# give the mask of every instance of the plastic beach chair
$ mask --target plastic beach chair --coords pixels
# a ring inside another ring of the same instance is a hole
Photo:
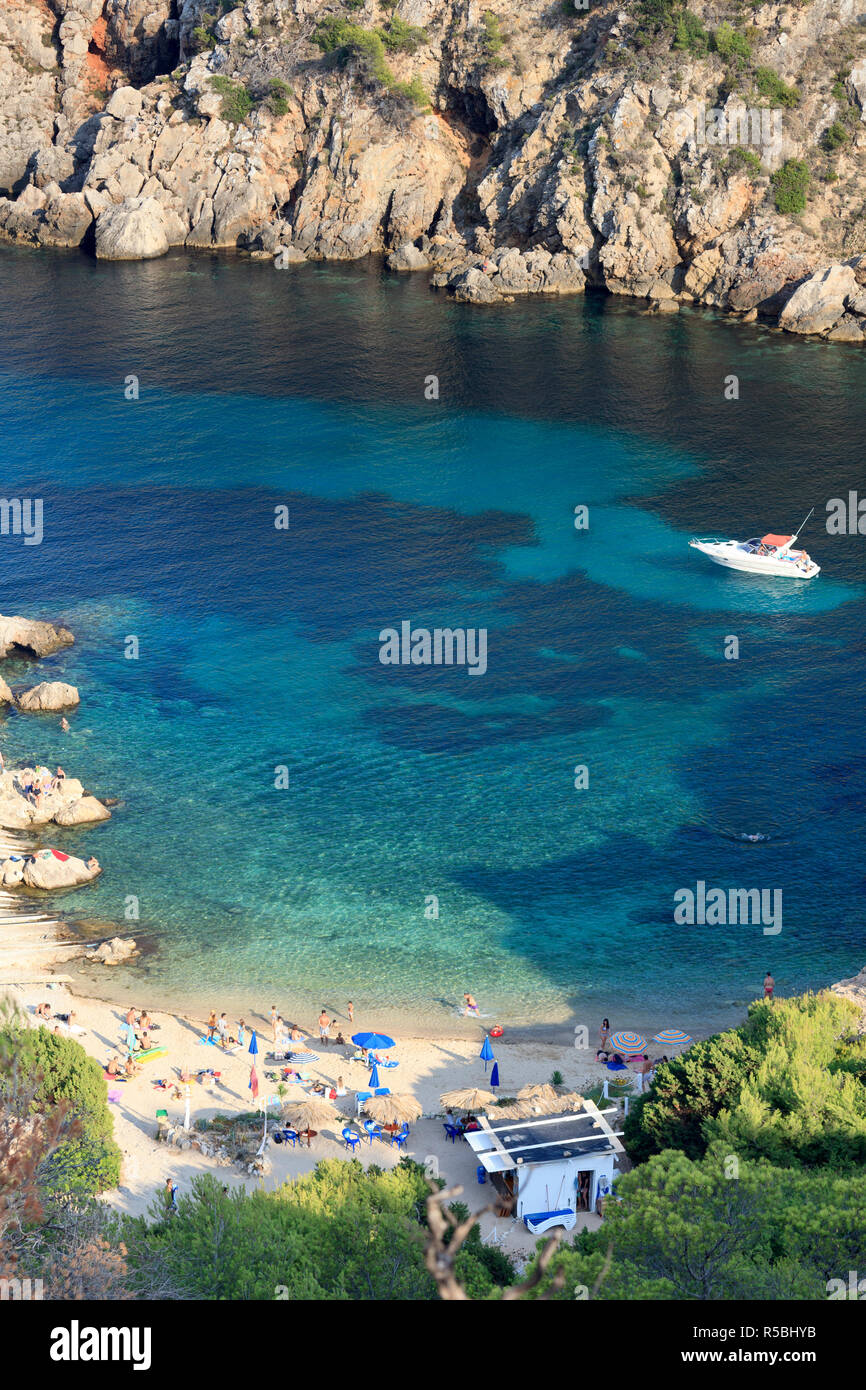
[[[403,1128],[399,1131],[391,1135],[390,1141],[391,1145],[400,1148],[405,1144],[409,1136],[409,1130],[405,1122]]]
[[[444,1127],[447,1137],[454,1143],[458,1137],[462,1137],[462,1131],[457,1128],[453,1125],[445,1122]]]
[[[349,1127],[342,1129],[342,1136],[344,1139],[346,1148],[349,1148],[353,1154],[356,1147],[360,1145],[361,1141],[360,1136]]]
[[[375,1137],[381,1138],[381,1130],[379,1125],[373,1121],[369,1120],[364,1123],[364,1129],[368,1136],[370,1145],[372,1145],[373,1139]]]

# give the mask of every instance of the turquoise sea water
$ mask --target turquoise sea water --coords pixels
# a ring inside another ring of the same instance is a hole
[[[128,896],[138,898],[144,959],[130,972],[97,980],[148,1005],[199,1002],[246,1011],[292,1000],[391,1016],[404,1010],[433,1028],[451,1025],[462,990],[473,990],[486,1014],[516,1025],[544,1019],[702,1030],[736,1018],[770,967],[783,994],[851,974],[863,964],[864,537],[826,535],[825,503],[865,481],[866,356],[682,313],[676,320],[641,318],[629,305],[601,299],[528,303],[481,311],[442,302],[420,278],[389,277],[376,265],[286,271],[206,256],[127,266],[7,251],[0,256],[0,427],[4,444],[3,495],[44,498],[44,543],[0,536],[0,610],[65,620],[77,644],[39,667],[7,663],[6,679],[66,678],[83,693],[68,736],[54,718],[7,715],[0,737],[7,761],[38,754],[122,803],[105,827],[51,834],[52,844],[97,853],[107,872],[95,885],[57,902],[80,923],[123,921]],[[691,533],[748,534],[789,528],[817,506],[804,540],[824,571],[810,586],[728,575],[686,547]],[[488,628],[488,671],[382,666],[377,633],[400,624]],[[696,885],[783,890],[783,929],[675,925],[673,894]],[[740,401],[724,400],[727,374],[740,376]],[[575,505],[589,505],[589,531],[573,528]],[[740,660],[723,659],[727,636],[740,638]],[[589,767],[589,788],[574,789],[574,765]],[[123,398],[128,375],[140,378],[139,401]],[[429,374],[439,376],[439,400],[424,399]],[[289,506],[289,530],[273,526],[279,505]],[[733,838],[757,830],[772,838],[756,845]],[[429,894],[439,898],[438,921],[424,915]],[[124,657],[128,636],[139,638],[138,660]]]

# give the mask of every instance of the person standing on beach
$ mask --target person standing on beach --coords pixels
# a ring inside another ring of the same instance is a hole
[[[167,1213],[171,1215],[175,1214],[178,1209],[177,1199],[178,1185],[171,1177],[167,1177],[164,1191],[167,1205]]]
[[[237,1040],[239,1047],[243,1047],[245,1044],[245,1021],[240,1018],[237,1028]]]
[[[354,1025],[354,1011],[353,1002],[349,1001],[347,1006],[348,1018],[350,1024]]]
[[[320,1036],[320,1040],[326,1044],[329,1040],[329,1032],[331,1025],[331,1021],[326,1012],[323,1005],[322,1010],[318,1019],[318,1024]]]
[[[207,1041],[212,1043],[217,1029],[217,1019],[215,1011],[211,1010],[208,1021],[207,1028]]]
[[[227,1016],[224,1011],[220,1016],[217,1022],[217,1031],[219,1044],[224,1050],[227,1044]]]
[[[608,1019],[604,1018],[600,1029],[599,1040],[599,1051],[606,1050],[608,1041],[610,1036],[610,1024]]]
[[[770,971],[768,970],[764,979],[763,986],[764,995],[765,999],[772,999],[774,991],[775,983]]]
[[[270,1016],[270,1021],[272,1033],[272,1040],[274,1044],[276,1044],[278,1035],[278,1020],[279,1018],[275,1004],[271,1009]]]
[[[465,991],[464,996],[464,1003],[465,1005],[464,1012],[466,1016],[478,1017],[478,1005],[475,999],[471,993]]]

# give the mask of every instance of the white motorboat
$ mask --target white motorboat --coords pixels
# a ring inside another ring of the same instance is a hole
[[[740,541],[715,537],[695,537],[689,542],[690,546],[702,552],[717,564],[748,573],[799,580],[811,579],[820,573],[820,568],[805,551],[793,549],[799,533],[792,535],[779,535],[772,533],[745,541]],[[802,530],[812,513],[811,511],[799,529]]]

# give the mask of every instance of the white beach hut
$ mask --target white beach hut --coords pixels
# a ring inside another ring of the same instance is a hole
[[[611,1191],[617,1157],[624,1152],[619,1136],[611,1128],[606,1117],[616,1113],[616,1106],[601,1112],[592,1101],[585,1100],[579,1110],[559,1115],[532,1116],[519,1120],[481,1119],[479,1129],[464,1134],[494,1188],[503,1199],[514,1199],[513,1214],[536,1233],[557,1225],[572,1229],[580,1211],[594,1211],[598,1194]]]

